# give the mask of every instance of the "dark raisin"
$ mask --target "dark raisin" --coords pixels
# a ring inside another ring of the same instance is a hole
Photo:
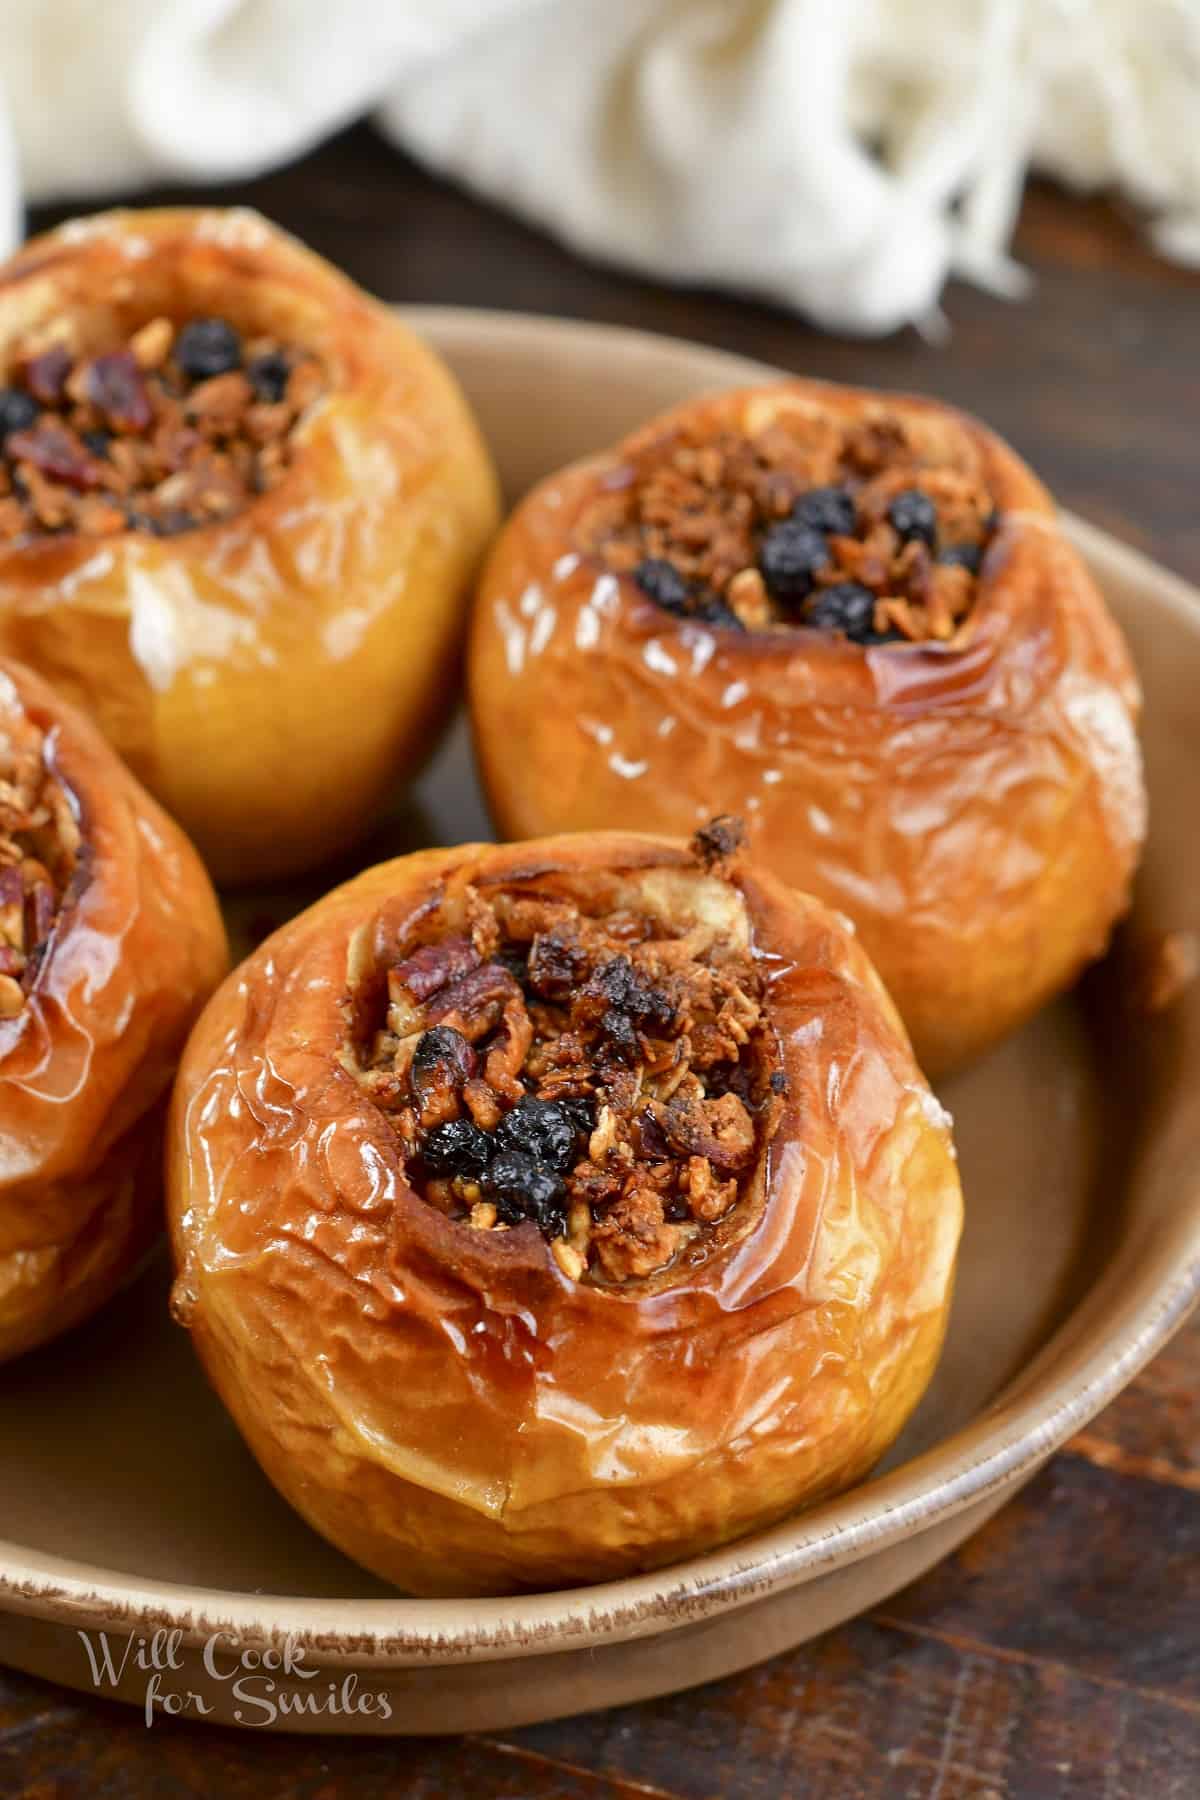
[[[429,1174],[436,1177],[481,1176],[492,1158],[493,1146],[490,1137],[470,1120],[458,1119],[435,1126],[425,1137],[421,1145],[421,1158]]]
[[[529,966],[528,947],[520,945],[510,945],[500,950],[491,960],[502,967],[524,988],[529,984]]]
[[[888,521],[902,541],[920,540],[932,549],[935,545],[937,533],[937,514],[933,501],[919,489],[908,489],[896,495],[889,506],[887,515]]]
[[[770,528],[764,536],[759,553],[759,568],[773,598],[786,601],[799,601],[810,593],[817,574],[830,561],[830,551],[824,535],[809,525],[788,518]]]
[[[674,1010],[666,995],[644,982],[627,957],[617,956],[599,966],[588,984],[588,991],[602,997],[613,1008],[666,1030],[674,1023]]]
[[[193,319],[180,331],[174,349],[175,362],[190,379],[199,382],[239,368],[242,361],[242,349],[239,336],[227,322],[219,318]]]
[[[665,1161],[671,1156],[669,1141],[654,1116],[649,1111],[642,1111],[634,1120],[637,1142],[642,1158],[651,1161]]]
[[[82,433],[83,441],[92,455],[101,459],[106,459],[113,440],[112,434],[103,430],[89,430]]]
[[[589,986],[617,1007],[626,1007],[633,1001],[638,989],[637,975],[628,957],[618,956],[606,961],[596,969]]]
[[[599,1026],[605,1041],[606,1048],[623,1062],[632,1063],[638,1059],[640,1048],[636,1027],[628,1014],[616,1008],[609,1008],[604,1011],[599,1020]]]
[[[494,1134],[494,1141],[500,1149],[518,1151],[562,1173],[574,1162],[579,1133],[574,1122],[562,1107],[555,1102],[526,1097],[504,1116]]]
[[[668,1031],[675,1021],[674,1009],[666,994],[648,985],[640,978],[627,957],[620,956],[611,959],[596,969],[580,993],[575,1007],[581,1016],[598,1024],[608,1054],[626,1062],[636,1061],[640,1051],[638,1028],[650,1033]]]
[[[633,572],[634,579],[645,594],[658,605],[677,615],[688,611],[689,589],[687,582],[671,562],[661,558],[648,558],[639,563]]]
[[[868,589],[852,580],[825,589],[815,598],[804,614],[804,623],[816,629],[841,632],[853,641],[861,643],[876,641],[873,624],[876,596]]]
[[[88,489],[98,485],[100,474],[77,435],[52,417],[41,418],[34,429],[12,434],[7,446],[8,454],[17,461],[27,461],[48,477],[77,489]]]
[[[556,929],[536,934],[530,949],[526,972],[529,984],[541,998],[564,1000],[583,977],[586,966],[586,953],[573,936]]]
[[[441,1025],[432,1028],[422,1034],[414,1050],[411,1067],[411,1078],[414,1089],[420,1093],[434,1085],[447,1085],[458,1088],[475,1073],[479,1061],[475,1052],[462,1034],[452,1027]]]
[[[566,1191],[560,1176],[530,1156],[514,1150],[506,1150],[495,1156],[482,1177],[483,1191],[494,1201],[500,1219],[512,1226],[530,1218],[547,1237],[561,1235],[565,1229]]]
[[[847,536],[854,533],[856,522],[856,508],[854,499],[848,488],[828,486],[810,489],[799,497],[789,515],[794,522],[808,526],[820,533]]]
[[[981,565],[982,551],[980,546],[968,543],[945,546],[938,554],[937,561],[943,565],[965,567],[971,574],[977,574]]]
[[[123,350],[104,354],[93,359],[87,366],[86,390],[88,399],[119,430],[142,433],[153,420],[153,412],[141,369],[131,352]]]
[[[279,351],[270,351],[256,358],[248,364],[246,371],[258,401],[274,405],[284,398],[290,374],[290,363],[286,355]]]
[[[772,1092],[777,1095],[786,1095],[789,1090],[789,1084],[787,1074],[781,1070],[773,1071],[769,1079],[769,1085]]]
[[[21,389],[4,387],[0,392],[0,440],[6,439],[12,433],[29,429],[37,418],[38,408],[32,397]]]
[[[746,828],[744,820],[737,815],[722,814],[715,816],[696,830],[689,843],[689,849],[706,870],[710,870],[729,860],[745,842]]]
[[[24,379],[34,400],[45,406],[57,406],[64,397],[66,383],[73,366],[73,358],[64,345],[58,344],[31,358],[24,368]]]

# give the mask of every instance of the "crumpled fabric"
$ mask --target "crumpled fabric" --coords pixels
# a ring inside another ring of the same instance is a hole
[[[951,271],[1015,295],[1025,281],[1006,253],[1026,171],[1035,166],[1081,189],[1115,186],[1146,210],[1151,240],[1164,255],[1200,265],[1200,0],[436,0],[78,0],[6,0],[0,34],[0,75],[9,117],[0,141],[0,233],[15,241],[22,200],[98,197],[154,180],[234,179],[289,160],[365,111],[398,146],[589,254],[671,282],[703,282],[785,303],[833,329],[869,334],[936,320],[938,294]]]

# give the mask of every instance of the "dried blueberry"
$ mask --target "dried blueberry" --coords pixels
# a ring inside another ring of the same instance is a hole
[[[936,541],[937,531],[937,514],[933,501],[919,489],[908,489],[896,495],[889,506],[887,515],[888,521],[902,541],[921,540],[932,549]]]
[[[555,1102],[567,1115],[580,1137],[589,1137],[595,1128],[596,1118],[595,1101],[585,1096],[562,1099]]]
[[[769,590],[774,598],[787,601],[800,601],[812,590],[816,574],[830,561],[830,551],[824,535],[807,524],[789,518],[771,527],[764,536],[759,553],[759,567]]]
[[[744,623],[723,600],[715,596],[707,596],[697,602],[690,616],[699,622],[711,625],[744,630]]]
[[[634,579],[645,594],[658,605],[673,613],[684,613],[688,610],[689,590],[687,582],[671,562],[661,558],[648,558],[639,563],[633,572]]]
[[[242,348],[238,335],[226,321],[218,318],[202,318],[190,321],[179,333],[174,350],[175,360],[186,375],[194,381],[202,381],[238,368],[242,361]]]
[[[270,404],[278,403],[284,398],[290,374],[290,364],[286,355],[279,351],[272,351],[259,356],[249,363],[246,371],[258,401]]]
[[[85,431],[81,434],[83,441],[92,455],[101,459],[106,459],[113,440],[112,434],[106,431],[97,429]]]
[[[971,574],[977,574],[981,565],[982,555],[981,547],[970,542],[945,546],[938,554],[937,561],[943,565],[965,567]]]
[[[480,1177],[491,1160],[493,1147],[490,1137],[470,1120],[458,1119],[436,1126],[426,1135],[421,1146],[421,1156],[428,1174],[437,1177]]]
[[[808,526],[822,533],[847,536],[853,534],[856,523],[856,508],[853,496],[847,488],[828,486],[813,488],[802,494],[793,507],[790,516],[794,522]]]
[[[38,406],[29,394],[18,388],[1,388],[0,393],[0,440],[5,439],[12,433],[29,429],[38,416]]]
[[[574,1160],[578,1134],[575,1124],[562,1107],[555,1103],[530,1096],[523,1099],[502,1119],[494,1134],[494,1140],[499,1149],[519,1151],[560,1172],[569,1168]]]
[[[818,629],[841,632],[853,641],[861,643],[876,641],[873,623],[876,596],[868,589],[857,582],[847,581],[828,588],[821,592],[805,612],[804,623]]]
[[[505,1150],[493,1158],[483,1177],[482,1188],[496,1205],[498,1216],[506,1223],[515,1224],[530,1218],[548,1236],[560,1235],[565,1229],[565,1187],[559,1175],[530,1156],[514,1150]]]
[[[135,521],[131,516],[130,524],[136,528],[149,529],[153,535],[161,537],[171,537],[195,528],[200,522],[194,515],[181,508],[169,508],[151,517],[140,517]]]

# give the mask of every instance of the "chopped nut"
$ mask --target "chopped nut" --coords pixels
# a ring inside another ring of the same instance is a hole
[[[616,1115],[611,1107],[605,1106],[601,1109],[596,1129],[589,1138],[588,1151],[589,1158],[593,1163],[602,1164],[617,1141],[617,1122]]]
[[[231,371],[211,378],[194,387],[186,400],[186,410],[188,417],[213,430],[224,432],[231,431],[241,415],[247,411],[252,403],[252,391],[246,376],[239,371]]]
[[[669,1263],[679,1245],[680,1235],[678,1227],[666,1223],[661,1197],[651,1189],[634,1187],[611,1207],[597,1225],[593,1237],[599,1260],[606,1274],[615,1281],[652,1274]]]
[[[174,335],[174,329],[169,319],[158,317],[150,321],[131,336],[129,347],[140,367],[146,370],[155,369],[161,366],[170,351]]]
[[[756,569],[749,568],[741,571],[731,579],[728,590],[728,599],[730,607],[747,630],[764,629],[772,621],[773,611],[762,574]]]
[[[585,1257],[577,1249],[564,1239],[560,1238],[552,1241],[551,1250],[556,1262],[563,1273],[569,1280],[579,1281],[584,1274],[587,1266]]]

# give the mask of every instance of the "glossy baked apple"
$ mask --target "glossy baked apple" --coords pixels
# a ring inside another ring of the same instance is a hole
[[[498,828],[510,838],[619,823],[640,830],[686,832],[715,809],[744,816],[753,852],[784,879],[849,913],[905,1019],[922,1065],[933,1074],[968,1059],[1011,1030],[1101,953],[1127,898],[1145,827],[1136,679],[1124,642],[1086,568],[1062,534],[1049,495],[1016,455],[977,421],[930,401],[794,381],[702,398],[655,421],[615,448],[549,478],[518,508],[489,557],[475,614],[470,659],[471,704],[481,769]]]
[[[466,588],[498,517],[491,463],[461,393],[441,361],[390,313],[314,254],[249,211],[115,212],[77,221],[28,244],[0,274],[0,649],[33,665],[93,717],[140,778],[189,831],[219,880],[277,876],[317,862],[358,833],[390,785],[415,771],[452,699]]]
[[[125,770],[89,722],[21,666],[0,659],[0,1361],[41,1342],[88,1316],[132,1272],[162,1223],[162,1119],[166,1095],[187,1030],[228,966],[224,934],[212,889],[198,858],[181,833]]]
[[[273,1483],[322,1534],[378,1574],[418,1593],[479,1593],[589,1581],[663,1563],[730,1538],[856,1481],[892,1441],[925,1387],[943,1337],[962,1208],[948,1121],[919,1074],[892,1004],[843,920],[740,858],[719,826],[695,844],[614,833],[423,852],[366,871],[280,930],[228,979],[198,1023],[180,1070],[169,1137],[169,1207],[178,1267],[174,1305],[217,1389]]]

